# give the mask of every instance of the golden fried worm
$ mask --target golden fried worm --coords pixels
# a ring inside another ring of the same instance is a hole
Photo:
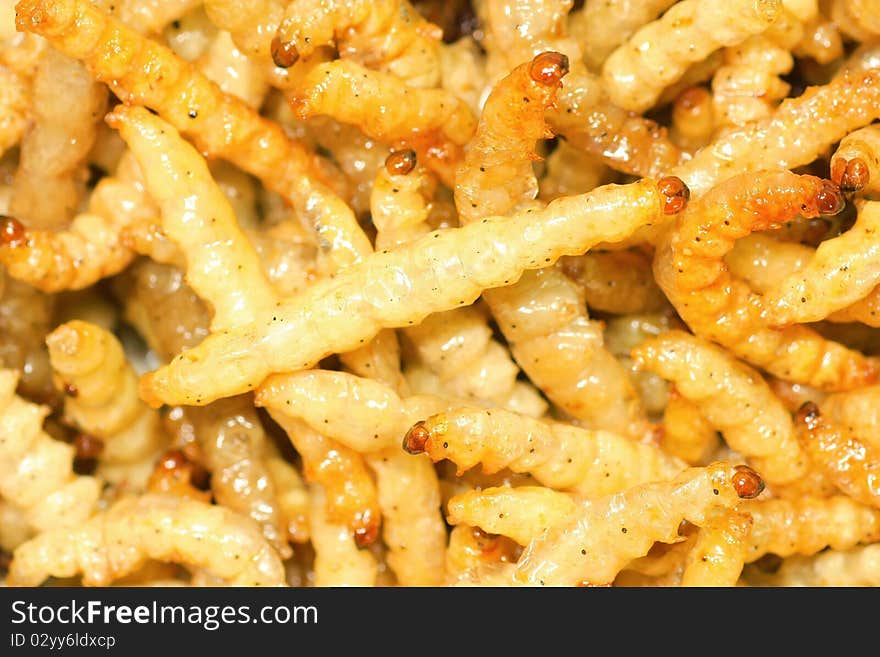
[[[638,443],[628,438],[604,431],[595,431],[573,426],[526,417],[500,409],[479,409],[459,408],[432,416],[412,426],[403,440],[404,449],[413,454],[426,452],[434,463],[446,458],[456,464],[460,473],[481,463],[485,473],[494,473],[504,468],[530,474],[543,484],[559,490],[567,490],[586,496],[605,495],[647,482],[672,478],[686,468],[685,464],[652,445]]]
[[[37,586],[50,577],[70,577],[81,574],[85,585],[102,586],[136,570],[150,559],[175,562],[198,568],[204,568],[235,586],[285,586],[284,568],[279,558],[253,521],[224,508],[177,496],[147,494],[136,498],[126,498],[88,521],[77,526],[45,532],[18,547],[14,553],[7,583],[22,586]]]
[[[608,185],[581,196],[558,199],[539,212],[526,210],[509,217],[492,217],[462,228],[436,231],[394,251],[373,254],[338,273],[335,278],[319,282],[297,295],[279,302],[254,323],[210,335],[202,344],[178,356],[167,366],[141,379],[141,394],[150,404],[173,403],[204,404],[216,398],[254,389],[269,373],[309,368],[327,354],[354,349],[385,328],[416,324],[429,314],[472,303],[484,289],[512,283],[526,270],[547,266],[563,255],[581,254],[597,242],[621,240],[638,227],[661,220],[665,213],[680,209],[679,186],[645,179],[629,185]]]
[[[286,134],[280,125],[262,116],[243,101],[223,92],[193,65],[179,58],[169,49],[139,34],[85,0],[22,0],[17,6],[16,29],[37,33],[47,38],[53,46],[69,56],[82,60],[97,79],[107,83],[121,100],[154,109],[186,136],[205,154],[226,159],[258,178],[270,189],[287,198],[302,219],[315,227],[319,234],[332,242],[339,225],[348,234],[353,234],[352,226],[356,221],[351,210],[326,184],[320,158]]]
[[[512,575],[513,584],[536,586],[571,586],[579,584],[600,585],[611,583],[619,571],[633,559],[645,555],[656,540],[668,543],[677,541],[679,525],[683,519],[702,527],[716,509],[732,509],[742,498],[749,499],[759,495],[764,486],[759,475],[746,466],[734,466],[728,463],[717,463],[703,468],[690,468],[670,481],[640,485],[610,496],[594,499],[532,541],[517,563]]]
[[[101,490],[101,482],[92,476],[78,476],[73,473],[74,448],[70,445],[54,439],[41,426],[50,409],[26,401],[14,393],[20,375],[17,371],[2,369],[0,373],[0,496],[23,513],[26,520],[35,530],[44,531],[85,522],[95,509]]]
[[[672,330],[648,340],[633,350],[633,358],[643,367],[675,383],[677,389],[683,396],[696,404],[701,414],[721,432],[729,445],[747,458],[769,483],[787,483],[806,473],[809,462],[798,443],[789,412],[775,396],[758,372],[740,363],[725,350],[682,331]]]

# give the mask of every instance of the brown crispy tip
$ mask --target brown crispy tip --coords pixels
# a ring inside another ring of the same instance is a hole
[[[802,404],[798,410],[797,415],[797,423],[805,426],[809,430],[813,430],[817,428],[820,417],[820,412],[818,407],[813,401],[807,401]]]
[[[841,158],[835,160],[832,166],[831,175],[832,180],[840,186],[841,190],[848,193],[857,192],[866,186],[870,179],[870,174],[869,167],[862,158],[856,157],[849,160]]]
[[[9,246],[14,248],[23,245],[26,241],[26,230],[23,224],[15,218],[7,216],[0,215],[0,245]]]
[[[663,198],[663,213],[666,215],[672,215],[680,213],[687,205],[690,195],[690,191],[684,182],[679,178],[675,176],[667,176],[659,180],[658,185],[658,190]]]
[[[73,445],[75,449],[75,459],[86,461],[98,459],[103,450],[104,444],[102,440],[96,437],[83,433],[78,433],[73,440]]]
[[[817,206],[820,214],[825,215],[836,215],[844,209],[846,202],[840,187],[828,180],[823,180],[822,185],[816,197]]]
[[[747,499],[752,499],[758,496],[763,492],[765,485],[763,480],[758,473],[748,466],[744,465],[738,465],[735,469],[735,473],[732,481],[735,491],[740,498]]]
[[[387,171],[393,175],[406,175],[413,171],[417,163],[417,155],[414,149],[402,149],[391,152],[385,160],[385,166]]]
[[[430,437],[430,433],[424,421],[419,421],[412,426],[407,432],[403,440],[403,449],[410,454],[419,454],[425,452],[427,442]]]
[[[561,53],[553,51],[547,51],[537,55],[532,61],[529,70],[530,77],[536,82],[548,86],[557,86],[561,84],[561,80],[569,71],[569,60],[567,56]]]
[[[295,46],[292,42],[286,42],[281,40],[279,36],[275,36],[272,40],[270,46],[270,51],[273,62],[277,67],[287,69],[294,65],[299,58],[299,54]]]
[[[367,510],[361,516],[360,521],[363,523],[354,529],[354,534],[355,542],[359,549],[367,547],[376,541],[379,535],[380,526],[380,522],[373,519],[371,511]]]

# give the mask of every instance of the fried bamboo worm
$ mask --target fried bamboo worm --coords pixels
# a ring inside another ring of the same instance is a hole
[[[20,374],[18,385],[19,392],[27,397],[40,400],[55,401],[56,395],[51,378],[51,368],[44,339],[52,326],[54,305],[54,298],[25,283],[7,277],[5,270],[0,269],[0,363],[4,367],[17,370]]]
[[[684,461],[692,466],[706,465],[720,445],[719,435],[715,427],[707,420],[701,403],[692,400],[682,394],[673,386],[670,390],[668,401],[663,413],[661,437],[659,443],[663,451]]]
[[[24,0],[17,5],[16,25],[19,30],[38,33],[67,55],[82,60],[97,79],[106,82],[118,97],[126,102],[146,106],[155,110],[191,140],[201,152],[228,160],[261,180],[266,186],[289,200],[300,218],[330,240],[338,230],[348,235],[353,234],[356,221],[350,208],[326,185],[320,159],[298,142],[288,137],[280,125],[263,117],[238,98],[224,93],[193,65],[177,57],[167,48],[137,33],[93,6],[88,0]]]
[[[786,483],[801,477],[807,470],[808,460],[800,448],[789,413],[756,371],[738,362],[724,350],[681,331],[670,331],[650,340],[633,350],[633,358],[642,366],[673,382],[680,393],[699,407],[700,411],[712,425],[723,433],[727,443],[747,458],[769,483]]]
[[[668,306],[668,302],[654,280],[650,255],[638,250],[625,250],[608,252],[592,251],[580,256],[563,258],[560,262],[561,270],[583,289],[587,306],[592,309],[617,314],[654,313]]]
[[[695,151],[709,144],[715,131],[716,122],[713,104],[713,95],[703,86],[693,86],[687,88],[675,97],[672,106],[670,137],[675,144],[689,151]]]
[[[581,10],[572,11],[568,18],[568,27],[572,37],[576,39],[583,52],[583,58],[589,69],[598,72],[606,58],[619,46],[645,25],[654,20],[673,4],[677,0],[608,0],[604,2],[587,2]]]
[[[412,87],[390,74],[371,70],[351,60],[336,60],[328,62],[319,61],[303,65],[288,96],[295,117],[302,119],[322,115],[330,116],[336,120],[358,126],[365,134],[381,141],[414,148],[419,154],[419,159],[448,185],[452,187],[454,167],[460,159],[462,146],[468,142],[475,128],[475,119],[465,103],[444,89],[423,89]]]
[[[712,103],[717,127],[742,126],[770,115],[780,101],[788,95],[791,86],[779,76],[789,73],[795,64],[789,48],[783,47],[765,35],[758,35],[724,51],[724,65],[717,71],[712,83]]]
[[[544,51],[559,51],[569,58],[571,68],[558,99],[557,108],[548,115],[548,122],[555,133],[561,135],[571,144],[599,157],[612,168],[641,176],[660,177],[680,163],[684,156],[681,150],[670,141],[665,129],[654,122],[621,109],[610,101],[599,77],[588,72],[582,61],[581,53],[575,41],[567,36],[564,22],[570,3],[553,3],[549,6],[540,0],[517,1],[505,0],[486,0],[482,14],[487,30],[487,46],[490,56],[502,59],[505,69],[510,69]],[[529,26],[528,32],[522,30],[523,26]]]
[[[880,282],[880,202],[867,201],[860,205],[856,223],[842,235],[822,242],[807,263],[781,280],[763,294],[767,321],[777,325],[814,322],[825,318],[837,311],[846,309],[852,312],[862,299],[872,294]]]
[[[102,586],[136,570],[149,559],[166,560],[206,569],[235,586],[279,586],[285,583],[283,566],[276,553],[252,521],[224,508],[177,496],[151,494],[123,500],[79,526],[48,531],[19,546],[14,553],[8,583],[21,586],[37,586],[50,577],[71,577],[81,573],[85,585]]]
[[[872,382],[878,373],[874,360],[822,337],[810,328],[800,325],[776,329],[767,326],[762,314],[764,307],[761,297],[751,290],[746,283],[733,277],[723,259],[737,239],[754,231],[777,227],[796,216],[814,217],[823,214],[834,215],[842,209],[844,201],[839,189],[834,184],[812,176],[801,176],[785,171],[769,171],[754,175],[740,175],[721,184],[689,207],[688,212],[679,218],[656,252],[654,264],[655,278],[683,319],[697,335],[722,344],[734,354],[780,378],[796,381],[822,389],[845,390]]]
[[[19,377],[18,371],[0,370],[0,489],[3,499],[22,511],[29,525],[39,532],[83,523],[94,512],[101,489],[101,481],[89,476],[76,476],[73,471],[74,448],[51,437],[41,428],[49,408],[29,403],[14,393]]]
[[[434,415],[413,425],[404,438],[403,447],[411,453],[426,452],[434,463],[446,458],[456,464],[460,473],[482,463],[484,472],[492,474],[506,468],[514,472],[529,473],[544,485],[590,497],[610,494],[639,484],[672,478],[685,468],[684,463],[663,453],[659,448],[604,431],[594,431],[568,425],[529,418],[499,409],[485,410],[463,408]]]
[[[772,115],[736,130],[729,131],[715,140],[711,148],[704,148],[690,160],[669,171],[685,181],[695,198],[700,197],[713,187],[740,173],[770,168],[792,169],[810,163],[827,148],[854,130],[862,127],[880,117],[880,70],[870,70],[847,72],[825,85],[809,88],[800,97],[784,100]]]
[[[108,117],[111,127],[117,128],[141,166],[149,191],[160,207],[164,232],[181,247],[187,258],[187,281],[199,295],[211,305],[213,310],[212,330],[220,330],[253,320],[260,311],[274,301],[271,287],[262,270],[258,256],[239,226],[231,206],[213,179],[205,161],[198,152],[179,137],[171,126],[142,108],[120,106]],[[229,285],[220,291],[217,286],[221,274]]]
[[[379,500],[383,513],[383,540],[388,549],[387,560],[401,586],[438,586],[442,584],[447,536],[440,510],[440,490],[436,472],[428,458],[411,458],[397,446],[367,456],[367,462],[376,474]]]
[[[880,386],[869,386],[851,391],[829,395],[824,400],[814,399],[819,405],[822,415],[826,417],[828,421],[839,426],[845,426],[861,438],[875,446],[880,448],[880,435],[877,428],[880,424]]]
[[[184,422],[186,432],[194,438],[203,456],[203,463],[211,473],[211,490],[217,503],[231,510],[253,519],[258,525],[264,537],[283,558],[291,555],[286,540],[280,498],[281,492],[268,467],[269,450],[265,433],[249,395],[219,400],[205,407],[176,409],[174,420],[178,427]]]
[[[311,484],[310,489],[309,521],[310,527],[310,538],[315,551],[314,571],[315,575],[315,586],[374,586],[377,574],[377,562],[369,551],[359,549],[348,527],[331,520],[328,515],[330,505],[319,485]]]
[[[845,34],[860,41],[870,41],[880,35],[880,11],[871,0],[830,0],[830,17]]]
[[[527,210],[505,218],[489,218],[462,228],[436,231],[418,241],[389,252],[373,254],[339,272],[334,279],[319,282],[297,295],[279,302],[264,318],[239,330],[216,333],[163,368],[141,379],[141,395],[150,403],[206,403],[218,397],[252,389],[273,371],[289,371],[309,368],[327,354],[354,349],[384,328],[416,324],[429,314],[472,303],[485,288],[513,283],[525,270],[548,266],[563,255],[581,254],[599,241],[620,240],[641,225],[659,221],[666,213],[681,208],[681,185],[645,179],[630,185],[600,187],[586,195],[558,199],[539,212]]]
[[[561,272],[551,267],[532,273],[527,273],[515,284],[495,290],[487,290],[483,296],[489,306],[517,361],[532,381],[554,402],[569,414],[595,427],[637,435],[643,432],[644,421],[635,391],[622,367],[604,348],[600,331],[588,316],[582,291]],[[536,140],[548,135],[543,113],[555,102],[556,93],[569,67],[568,59],[560,53],[546,52],[519,66],[497,84],[486,101],[475,136],[456,175],[455,199],[461,223],[465,225],[485,216],[505,214],[534,199],[538,191],[538,184],[532,168]]]
[[[850,133],[842,139],[831,160],[831,179],[846,191],[859,193],[875,199],[880,193],[880,125],[870,125]]]
[[[381,520],[381,514],[376,487],[365,462],[359,453],[325,437],[297,418],[274,412],[269,412],[284,430],[303,460],[305,478],[309,483],[319,484],[326,493],[326,520],[332,524],[346,527],[351,539],[357,542],[358,546],[364,547],[374,542],[379,535]]]
[[[661,18],[642,27],[605,59],[602,70],[602,80],[612,102],[629,111],[643,112],[654,105],[664,88],[678,79],[690,65],[703,59],[718,48],[737,44],[751,36],[763,32],[778,18],[782,10],[781,0],[734,0],[720,7],[709,0],[684,0],[671,7]]]
[[[344,372],[324,370],[312,370],[295,373],[271,375],[256,390],[255,403],[270,410],[274,414],[299,419],[315,430],[360,453],[371,453],[399,447],[404,436],[413,424],[422,418],[456,406],[456,400],[426,395],[414,395],[402,399],[390,386],[379,381],[360,377]]]
[[[427,21],[405,0],[347,0],[326,2],[318,0],[293,0],[286,5],[284,18],[277,32],[279,42],[276,47],[290,58],[310,56],[317,48],[327,45],[335,46],[341,57],[357,61],[370,68],[390,73],[414,87],[428,88],[437,86],[440,79],[439,55],[441,32],[439,27]]]
[[[702,527],[717,509],[732,509],[742,498],[749,499],[755,497],[763,490],[763,483],[759,475],[746,466],[735,466],[725,463],[717,463],[703,468],[693,468],[685,471],[672,480],[633,487],[613,495],[592,500],[562,521],[555,524],[528,546],[516,565],[511,578],[515,584],[537,586],[560,586],[580,584],[599,585],[611,583],[623,567],[635,558],[646,554],[655,541],[672,542],[677,541],[679,525],[683,519]]]
[[[549,528],[565,520],[578,510],[578,503],[570,496],[552,489],[538,486],[518,486],[514,487],[495,487],[469,491],[452,497],[448,503],[448,522],[453,525],[468,525],[478,527],[486,532],[510,538],[525,547]]]
[[[445,566],[446,584],[456,586],[478,585],[489,582],[498,583],[498,569],[503,570],[516,560],[519,549],[514,542],[503,536],[487,534],[478,528],[461,524],[454,527],[450,533]]]
[[[88,210],[76,216],[68,227],[59,231],[27,228],[14,217],[4,217],[0,223],[0,259],[10,275],[46,292],[86,288],[99,280],[120,272],[132,261],[134,254],[127,244],[125,231],[135,224],[157,222],[158,211],[143,187],[133,158],[125,156],[115,176],[103,178],[89,197]]]
[[[485,315],[476,307],[469,306],[432,315],[418,325],[404,329],[404,333],[424,364],[441,379],[447,388],[506,407],[527,401],[536,416],[546,412],[546,403],[528,383],[517,380],[519,370],[504,347],[494,339]],[[415,240],[430,232],[428,221],[429,207],[424,195],[427,174],[418,166],[415,150],[405,149],[391,152],[376,178],[371,195],[371,216],[377,229],[376,248],[392,248]]]
[[[748,538],[752,530],[754,521],[749,514],[735,511],[726,511],[713,516],[699,529],[693,546],[686,557],[681,585],[687,587],[730,587],[735,586],[740,577],[748,552]]]
[[[748,501],[739,505],[738,509],[751,515],[754,521],[753,530],[749,539],[749,553],[746,562],[752,562],[769,553],[784,557],[796,554],[812,555],[828,547],[837,550],[849,549],[861,543],[870,543],[880,540],[880,512],[877,508],[863,505],[848,497],[839,495],[831,497],[802,496],[797,499],[767,499]]]
[[[73,217],[84,194],[87,176],[86,157],[95,140],[97,126],[105,111],[107,96],[106,88],[95,81],[83,65],[50,47],[44,53],[33,80],[32,97],[33,112],[30,129],[21,139],[19,165],[14,178],[10,212],[19,217],[30,227],[41,229],[64,228]]]
[[[784,560],[779,570],[772,574],[760,576],[754,569],[748,581],[754,585],[779,587],[880,587],[880,545],[876,544],[854,548],[846,551],[829,551],[809,557],[794,556]]]
[[[797,419],[798,437],[809,457],[840,490],[863,504],[880,507],[880,449],[871,444],[859,439],[849,427],[840,426],[830,421],[821,414],[817,405],[808,401],[799,410]]]
[[[113,334],[99,326],[75,319],[58,327],[46,337],[56,387],[65,394],[64,413],[66,420],[80,430],[102,441],[99,473],[112,482],[126,481],[136,489],[144,485],[155,458],[168,442],[160,431],[158,414],[141,401],[137,394],[137,375],[126,358],[121,344]]]

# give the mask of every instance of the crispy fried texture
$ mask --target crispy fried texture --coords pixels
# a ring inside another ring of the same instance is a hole
[[[681,584],[686,587],[731,587],[736,585],[740,577],[748,551],[748,538],[753,526],[753,518],[745,512],[725,511],[709,519],[698,531],[695,542],[686,559]]]
[[[178,562],[194,568],[204,568],[234,586],[279,586],[285,583],[283,566],[277,555],[252,521],[224,508],[177,496],[153,494],[123,500],[79,526],[47,531],[18,547],[14,553],[7,583],[21,586],[37,586],[49,577],[70,577],[81,574],[84,586],[102,586],[135,571],[150,559]]]
[[[309,521],[312,545],[315,551],[314,572],[314,586],[375,586],[378,566],[370,551],[359,549],[348,527],[329,519],[329,506],[319,485],[311,484],[310,489]]]
[[[713,141],[712,147],[702,149],[690,160],[669,171],[684,180],[696,199],[713,187],[740,173],[770,168],[783,168],[792,169],[812,162],[816,157],[851,131],[864,126],[880,117],[880,70],[846,72],[826,85],[811,87],[798,97],[785,100],[770,116],[738,129],[729,131]]]
[[[504,468],[530,474],[543,484],[559,490],[568,490],[586,496],[605,495],[647,482],[672,478],[686,467],[682,462],[665,454],[655,446],[641,443],[607,432],[582,429],[574,426],[529,418],[499,409],[485,410],[463,408],[432,416],[412,427],[404,440],[404,447],[411,452],[426,452],[434,462],[447,459],[456,464],[460,473],[481,463],[484,471],[491,474]]]
[[[358,126],[368,136],[389,143],[408,144],[418,152],[422,162],[448,184],[452,186],[454,168],[461,157],[461,148],[473,135],[476,121],[467,105],[446,90],[438,88],[423,89],[410,86],[391,74],[371,70],[351,60],[321,61],[304,64],[288,97],[295,116],[300,119],[323,115]]]
[[[563,135],[573,145],[599,157],[608,165],[624,172],[644,176],[662,176],[681,161],[683,154],[669,139],[666,130],[653,121],[626,111],[611,102],[599,78],[585,69],[577,42],[566,33],[565,20],[571,2],[549,3],[544,0],[485,0],[480,11],[486,33],[484,44],[488,51],[491,65],[493,58],[498,61],[495,66],[506,71],[544,51],[559,51],[569,58],[571,69],[558,99],[557,109],[548,116],[548,122],[555,133]]]
[[[849,427],[837,425],[823,416],[815,404],[808,402],[799,410],[797,420],[798,438],[805,451],[816,465],[840,490],[854,499],[864,504],[880,507],[880,449],[859,439]]]
[[[806,217],[837,213],[844,206],[841,194],[833,183],[811,176],[801,176],[785,171],[768,171],[753,175],[740,175],[717,186],[708,194],[690,205],[658,248],[653,262],[656,280],[682,318],[696,334],[725,346],[735,355],[779,377],[826,389],[849,389],[872,382],[877,374],[877,366],[872,359],[824,338],[806,326],[796,325],[777,329],[766,325],[763,300],[742,281],[733,277],[723,259],[737,239],[754,231],[776,227],[799,214]]]
[[[376,476],[380,507],[383,515],[383,540],[388,549],[386,559],[401,586],[437,586],[442,585],[447,535],[440,509],[440,491],[437,475],[428,458],[413,458],[396,446],[368,456],[367,461]]]
[[[525,546],[549,528],[557,524],[578,510],[578,503],[570,496],[552,489],[538,486],[528,486],[508,487],[504,486],[474,490],[454,496],[447,504],[448,512],[447,519],[451,525],[469,525],[478,527],[486,532],[511,538],[519,544]]]
[[[73,526],[85,522],[94,511],[101,491],[101,482],[93,477],[75,475],[73,471],[74,448],[51,437],[42,429],[43,422],[48,413],[48,408],[29,403],[14,393],[19,376],[15,370],[0,370],[0,457],[0,496],[22,512],[29,525],[39,532]]]
[[[505,569],[518,555],[518,546],[506,537],[488,534],[478,528],[465,525],[457,525],[450,533],[445,566],[446,577],[445,584],[455,586],[469,586],[483,584],[498,584]]]
[[[153,461],[168,442],[160,428],[158,414],[141,401],[137,394],[137,376],[116,337],[104,328],[88,322],[74,320],[58,326],[46,338],[56,388],[65,395],[64,414],[66,421],[81,431],[102,441],[99,473],[113,483],[124,483],[134,489],[142,488]]]
[[[585,2],[582,8],[570,14],[568,24],[569,30],[582,49],[584,61],[592,71],[599,71],[607,57],[638,30],[656,18],[677,1],[675,0],[607,0],[603,2]]]
[[[10,210],[30,227],[37,229],[64,228],[73,217],[84,194],[87,175],[85,159],[95,139],[97,125],[104,113],[107,97],[106,87],[95,82],[84,65],[49,47],[39,62],[33,81],[30,129],[23,137],[20,148],[19,165],[15,175]]]
[[[880,238],[876,237],[880,229],[880,203],[867,201],[860,205],[856,223],[842,235],[823,241],[806,264],[781,280],[763,294],[769,322],[780,325],[818,321],[839,310],[856,311],[851,307],[873,293],[880,281]]]
[[[512,353],[529,378],[554,402],[571,415],[595,427],[637,435],[643,430],[637,398],[623,370],[603,347],[599,328],[589,319],[582,293],[558,270],[547,268],[534,273],[527,273],[514,285],[487,291],[483,295],[511,348]],[[536,197],[538,188],[532,165],[536,140],[549,135],[544,122],[544,112],[552,105],[569,65],[565,56],[555,52],[546,52],[517,67],[496,85],[486,101],[475,136],[456,175],[455,202],[463,225],[485,216],[510,213]]]
[[[662,420],[662,432],[659,444],[663,451],[681,459],[692,466],[706,465],[720,445],[719,435],[716,429],[707,419],[701,402],[693,401],[679,392],[677,388],[672,387]]]
[[[701,86],[694,86],[684,89],[674,100],[672,106],[670,137],[680,147],[690,150],[697,150],[707,145],[710,141],[715,131],[716,123],[715,110],[713,106],[714,96],[709,90]]]
[[[266,379],[256,391],[255,405],[267,408],[272,413],[300,420],[312,428],[360,453],[372,453],[400,447],[404,435],[414,423],[427,416],[454,407],[457,400],[422,394],[402,398],[389,386],[379,381],[359,377],[349,373],[316,369],[297,373],[272,375]]]
[[[150,107],[194,142],[203,153],[228,160],[261,180],[266,186],[286,197],[302,219],[309,224],[334,228],[341,224],[349,235],[355,221],[351,210],[324,182],[324,167],[321,160],[300,143],[288,137],[281,125],[263,117],[238,98],[224,93],[192,64],[177,57],[169,49],[136,33],[117,20],[94,7],[88,0],[26,0],[19,3],[16,18],[19,29],[39,33],[65,54],[82,60],[98,80],[106,81],[117,96],[126,102]]]
[[[379,534],[382,518],[377,489],[365,462],[359,453],[332,440],[317,432],[299,419],[275,412],[271,415],[285,431],[302,459],[305,478],[311,484],[319,484],[328,509],[320,516],[330,523],[347,528],[352,540],[356,540],[359,546],[365,546],[375,541]]]
[[[831,177],[843,190],[856,192],[875,199],[880,192],[880,126],[870,125],[850,133],[842,139],[831,159]]]
[[[741,494],[751,495],[753,491],[745,492],[734,483],[741,471],[726,463],[717,463],[705,468],[694,468],[684,471],[673,480],[636,486],[610,496],[594,499],[532,541],[517,563],[512,576],[514,584],[537,586],[570,586],[582,583],[592,585],[609,584],[626,564],[635,558],[646,554],[655,541],[671,542],[676,539],[679,525],[683,519],[701,527],[717,509],[731,509],[739,502]],[[761,481],[752,470],[748,476]]]
[[[724,350],[682,331],[669,331],[644,343],[633,351],[633,357],[642,366],[672,381],[683,396],[698,406],[700,412],[714,427],[722,432],[727,443],[738,452],[746,456],[751,464],[772,484],[790,482],[804,475],[810,463],[799,446],[789,413],[757,372],[739,362]]]
[[[869,543],[880,540],[880,513],[876,508],[863,505],[846,496],[820,497],[805,495],[795,499],[767,499],[748,501],[741,504],[738,509],[751,515],[754,520],[753,530],[750,537],[748,563],[770,553],[785,557],[795,554],[810,555],[828,547],[838,550],[848,549],[860,543]]]
[[[791,87],[779,77],[790,72],[795,63],[789,49],[782,47],[766,35],[756,35],[735,46],[726,48],[724,52],[724,64],[716,73],[712,82],[712,103],[717,126],[744,126],[753,121],[765,118],[771,114],[780,101],[788,95]]]
[[[87,288],[99,280],[122,271],[132,260],[135,255],[126,238],[126,230],[136,225],[158,222],[158,211],[153,201],[145,192],[136,162],[129,154],[121,159],[116,175],[103,177],[89,197],[87,211],[77,214],[68,227],[61,230],[44,230],[27,228],[11,217],[3,219],[0,259],[10,275],[46,292]]]
[[[342,58],[352,59],[374,69],[390,73],[416,87],[428,88],[437,86],[440,76],[439,53],[441,32],[439,28],[426,20],[405,0],[333,0],[329,2],[318,0],[293,0],[286,5],[284,18],[278,30],[279,47],[289,48],[297,56],[306,58],[323,45],[334,45]]]
[[[416,242],[393,251],[373,254],[338,273],[334,279],[318,282],[300,294],[280,302],[256,322],[236,330],[212,334],[198,346],[142,380],[141,395],[150,403],[206,403],[221,396],[248,391],[273,371],[306,369],[328,354],[353,349],[375,335],[382,328],[414,324],[432,313],[471,303],[485,288],[511,283],[526,269],[550,264],[560,257],[585,251],[597,241],[619,239],[638,226],[656,221],[663,215],[664,197],[653,180],[646,179],[628,186],[605,186],[583,196],[558,199],[541,212],[524,211],[509,218],[491,218],[462,228],[434,232]],[[275,345],[294,334],[297,339],[278,350]],[[458,263],[453,270],[445,267],[449,261]]]
[[[279,491],[267,463],[268,458],[267,439],[250,395],[219,400],[205,407],[182,407],[171,423],[178,435],[192,436],[199,448],[205,466],[211,473],[211,490],[217,503],[254,520],[259,526],[264,537],[283,558],[290,555],[284,530]]]
[[[810,557],[794,556],[784,560],[777,572],[767,575],[759,574],[757,568],[753,569],[748,581],[751,585],[779,587],[875,587],[880,586],[880,544],[859,547],[844,551],[830,550]]]
[[[781,0],[734,0],[720,6],[710,0],[684,0],[676,4],[659,19],[640,28],[628,41],[617,48],[605,61],[602,68],[602,80],[612,101],[624,109],[639,112],[647,110],[655,103],[663,89],[684,74],[690,64],[700,61],[720,47],[734,45],[768,28],[779,16],[782,6]]]
[[[868,41],[880,34],[880,11],[874,3],[869,0],[830,0],[830,17],[845,34],[860,41]]]
[[[668,307],[668,302],[654,280],[651,265],[651,257],[643,251],[631,249],[611,252],[592,251],[580,256],[563,258],[559,264],[564,273],[583,288],[585,300],[589,308],[609,313],[620,314],[653,313]]]

